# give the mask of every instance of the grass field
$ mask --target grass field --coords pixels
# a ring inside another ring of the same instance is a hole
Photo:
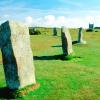
[[[34,62],[36,73],[36,77],[37,83],[40,83],[40,87],[38,89],[31,92],[21,98],[17,98],[15,99],[28,100],[100,100],[100,31],[98,32],[85,32],[84,30],[84,40],[88,41],[86,45],[73,44],[73,49],[76,57],[70,60],[66,60],[56,59],[57,55],[62,55],[61,40],[60,34],[59,36],[41,35],[31,35],[31,45],[33,53],[33,54],[37,59],[34,60]],[[1,54],[0,55],[0,88],[5,87],[6,85],[4,77],[3,67],[2,63]],[[77,39],[77,31],[79,30],[72,29],[70,30],[73,41],[76,41]]]

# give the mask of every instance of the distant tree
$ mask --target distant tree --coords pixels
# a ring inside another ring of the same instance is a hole
[[[42,33],[38,30],[34,31],[33,35],[40,35]]]
[[[35,28],[29,28],[29,34],[32,35],[40,35],[42,33],[38,30],[33,29]]]
[[[87,29],[86,32],[93,32],[93,29]]]

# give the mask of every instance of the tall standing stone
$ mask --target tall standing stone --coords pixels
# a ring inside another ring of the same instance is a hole
[[[53,28],[53,36],[57,36],[57,29],[55,28]]]
[[[62,27],[61,30],[61,34],[62,46],[63,54],[65,55],[69,55],[73,52],[72,45],[72,40],[68,29],[64,27]]]
[[[83,40],[83,36],[82,27],[79,28],[78,37],[78,43],[85,44],[86,44],[86,41]]]
[[[32,51],[30,47],[30,40],[29,31],[27,27],[19,23],[11,21],[8,21],[4,23],[0,26],[0,45],[3,59],[3,63],[5,75],[6,82],[7,86],[11,89],[17,89],[22,88],[28,85],[34,84],[36,83],[35,78],[35,71],[33,63],[33,58]]]
[[[92,31],[93,31],[94,27],[94,24],[89,23],[89,30]]]

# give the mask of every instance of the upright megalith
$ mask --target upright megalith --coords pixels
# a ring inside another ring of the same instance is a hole
[[[2,54],[3,59],[3,63],[5,75],[6,82],[7,86],[11,89],[17,89],[22,88],[29,85],[34,84],[36,83],[35,78],[35,71],[33,63],[33,58],[32,51],[30,45],[30,40],[29,31],[27,27],[20,23],[15,22],[11,21],[6,21],[5,23],[1,24],[0,29],[0,46]]]
[[[89,23],[89,29],[87,30],[92,31],[93,31],[94,27],[94,24],[92,23],[93,24]]]
[[[53,31],[53,36],[57,36],[57,30],[54,26]]]
[[[78,37],[78,43],[85,44],[86,44],[86,41],[83,40],[83,36],[82,27],[79,28]]]
[[[72,54],[73,51],[72,46],[72,40],[68,29],[64,27],[62,27],[61,30],[61,34],[62,46],[63,54],[66,56]]]

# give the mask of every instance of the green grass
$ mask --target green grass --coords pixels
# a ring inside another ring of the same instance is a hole
[[[31,36],[31,45],[33,53],[33,55],[38,57],[38,59],[34,61],[36,73],[36,77],[37,83],[40,83],[40,87],[38,89],[28,93],[29,94],[25,95],[21,98],[17,98],[15,99],[28,100],[100,100],[100,32],[85,32],[84,30],[84,40],[88,41],[86,45],[81,45],[77,44],[73,45],[73,49],[76,57],[70,60],[65,60],[55,59],[56,56],[62,54],[61,41],[61,37],[59,36],[41,35],[36,36]],[[2,87],[6,86],[3,69],[1,57],[0,55],[0,63],[1,61],[0,68],[0,75],[1,73],[0,80],[0,87]],[[76,41],[77,39],[77,34],[78,30],[72,29],[70,30],[73,41]],[[43,58],[44,56],[44,60]]]
[[[43,35],[53,35],[54,34],[54,28],[46,27],[35,27],[33,28],[31,27],[29,28],[31,33],[32,31],[36,30],[35,31],[37,30],[38,31]],[[56,28],[56,30],[55,30],[57,33],[57,35],[60,35],[61,33],[61,28]]]

